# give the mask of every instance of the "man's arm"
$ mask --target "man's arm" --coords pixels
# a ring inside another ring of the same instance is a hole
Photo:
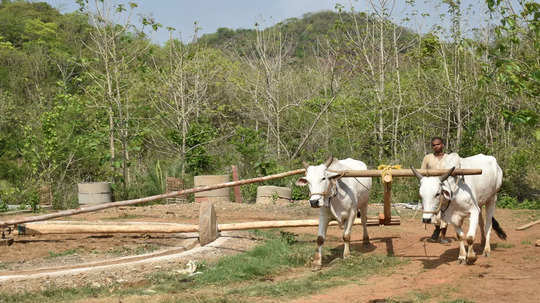
[[[421,169],[427,169],[428,159],[429,155],[426,155],[423,159],[421,166]]]

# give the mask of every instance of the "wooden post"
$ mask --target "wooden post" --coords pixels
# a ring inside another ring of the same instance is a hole
[[[392,176],[390,175],[385,175],[382,179],[384,187],[384,197],[383,195],[384,203],[384,223],[385,225],[390,223],[391,219],[391,196],[392,180]]]
[[[234,186],[233,191],[234,189],[235,201],[237,203],[243,203],[240,189],[240,186]],[[232,170],[232,174],[233,182],[239,181],[239,179],[237,167],[236,165],[233,165],[231,166]]]
[[[211,202],[203,202],[200,207],[199,224],[199,240],[201,247],[216,240],[218,236],[217,220],[215,210]]]

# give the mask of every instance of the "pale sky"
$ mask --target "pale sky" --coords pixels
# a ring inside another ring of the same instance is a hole
[[[161,44],[168,39],[169,34],[165,27],[169,26],[177,29],[176,38],[181,37],[183,41],[191,41],[194,33],[194,22],[198,22],[199,36],[206,33],[213,33],[220,27],[253,29],[255,22],[266,27],[292,17],[301,17],[304,13],[326,10],[335,10],[336,3],[342,4],[348,10],[352,5],[356,11],[373,12],[370,3],[376,3],[387,2],[390,9],[394,5],[391,15],[394,22],[420,32],[425,33],[433,30],[434,25],[440,24],[444,26],[448,24],[449,16],[441,17],[447,10],[447,6],[440,0],[423,0],[415,1],[415,8],[412,8],[403,0],[261,0],[133,0],[139,5],[135,12],[152,17],[164,26],[160,31],[151,34],[152,41]],[[486,25],[487,19],[485,0],[462,0],[463,20],[465,29]],[[63,13],[75,11],[78,7],[74,0],[45,0]],[[127,1],[118,1],[114,3],[127,3]],[[402,21],[408,17],[410,21]]]

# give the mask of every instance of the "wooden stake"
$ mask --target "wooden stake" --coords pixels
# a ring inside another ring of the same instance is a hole
[[[242,203],[242,197],[240,189],[240,186],[234,186],[233,191],[234,189],[235,201],[237,203]],[[239,181],[239,179],[237,167],[236,165],[233,165],[231,166],[232,170],[232,175],[233,181]]]

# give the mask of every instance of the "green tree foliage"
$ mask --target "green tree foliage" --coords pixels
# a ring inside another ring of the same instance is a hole
[[[487,1],[486,5],[497,18],[485,26],[485,35],[468,36],[462,29],[463,13],[461,1],[441,1],[451,20],[449,28],[442,24],[431,32],[423,35],[391,22],[387,10],[381,9],[369,14],[340,7],[334,12],[320,12],[289,19],[266,28],[256,23],[252,29],[221,28],[190,43],[174,39],[174,29],[170,28],[171,38],[164,46],[151,44],[146,33],[161,26],[156,20],[146,17],[134,18],[137,4],[115,6],[110,19],[95,14],[90,5],[107,5],[109,1],[80,1],[81,11],[63,14],[45,3],[22,1],[2,1],[0,5],[0,193],[2,201],[10,203],[34,203],[39,187],[46,185],[52,187],[56,207],[74,206],[76,183],[87,181],[108,181],[113,183],[116,197],[136,197],[163,192],[165,176],[181,176],[188,186],[197,174],[229,173],[231,163],[239,166],[241,177],[260,176],[300,167],[303,160],[316,165],[331,154],[339,158],[359,158],[372,167],[382,164],[418,165],[429,148],[429,138],[436,135],[446,137],[448,148],[465,156],[482,153],[495,155],[504,171],[503,193],[508,206],[527,200],[526,205],[537,205],[540,180],[540,131],[538,126],[539,64],[539,5],[534,1]],[[412,179],[397,185],[400,200],[417,199],[417,190]],[[295,198],[305,198],[306,190],[294,187],[295,176],[268,183],[292,187]],[[255,185],[243,187],[243,192],[253,200],[257,189]],[[380,185],[372,195],[378,199]]]

